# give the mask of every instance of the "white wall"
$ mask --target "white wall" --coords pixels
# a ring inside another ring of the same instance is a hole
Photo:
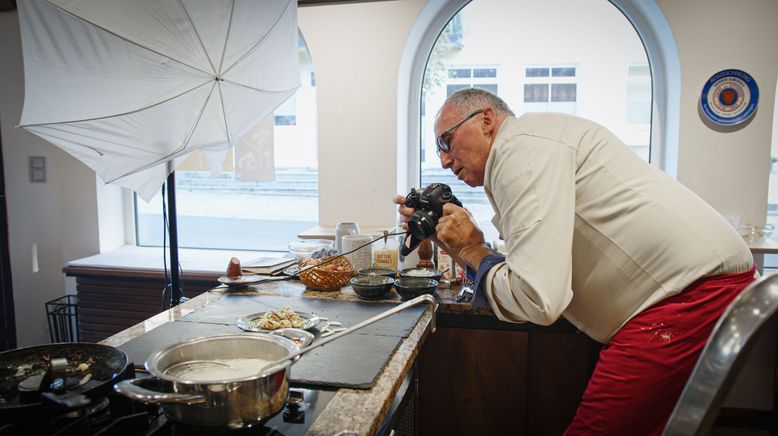
[[[18,346],[49,342],[44,302],[65,295],[66,289],[62,268],[68,260],[94,254],[98,252],[97,221],[94,173],[75,159],[39,138],[15,126],[20,120],[24,89],[20,36],[16,12],[2,12],[0,18],[0,120],[7,199],[11,261]],[[29,183],[27,158],[32,155],[47,157],[47,183]],[[37,244],[39,271],[34,274],[31,248],[33,244]]]
[[[391,202],[397,183],[397,88],[399,62],[408,33],[424,3],[420,0],[403,0],[360,4],[306,7],[299,10],[299,27],[309,47],[316,75],[318,100],[319,214],[320,225],[333,226],[340,221],[356,221],[363,227],[380,227],[395,224],[397,210]]]
[[[700,195],[726,216],[736,214],[741,216],[741,222],[763,223],[766,215],[768,181],[776,78],[778,73],[778,51],[773,47],[778,40],[778,2],[771,0],[753,0],[737,4],[737,10],[733,10],[733,3],[726,0],[699,0],[689,1],[659,0],[658,4],[665,13],[677,45],[681,61],[681,89],[679,170],[678,179]],[[759,87],[760,101],[758,111],[749,125],[740,130],[728,133],[715,131],[704,125],[698,113],[699,97],[703,86],[710,76],[719,71],[728,68],[742,69],[754,77]]]

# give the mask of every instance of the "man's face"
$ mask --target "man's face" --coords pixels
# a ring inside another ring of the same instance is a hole
[[[472,187],[482,186],[484,182],[485,167],[490,147],[490,138],[484,133],[483,112],[469,119],[445,135],[445,139],[449,146],[449,152],[440,152],[441,167],[449,169],[461,180]],[[458,113],[452,105],[447,105],[441,111],[435,123],[435,132],[436,138],[467,117],[468,113]]]

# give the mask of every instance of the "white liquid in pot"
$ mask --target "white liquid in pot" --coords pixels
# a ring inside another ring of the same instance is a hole
[[[164,373],[184,380],[205,382],[210,381],[219,381],[243,378],[253,376],[270,363],[272,361],[256,358],[234,358],[230,359],[217,359],[205,361],[194,361],[178,363],[166,369]]]

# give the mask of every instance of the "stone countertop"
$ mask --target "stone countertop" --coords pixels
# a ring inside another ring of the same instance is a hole
[[[385,417],[397,392],[413,364],[430,329],[432,311],[428,307],[406,339],[402,341],[378,377],[374,386],[369,390],[339,389],[327,406],[320,414],[309,430],[309,434],[318,435],[332,435],[347,429],[361,435],[375,434]],[[360,300],[349,285],[338,292],[321,292],[306,290],[303,284],[295,280],[259,284],[238,290],[231,290],[223,286],[215,288],[106,339],[100,342],[105,345],[118,346],[168,322],[174,321],[228,295],[274,295],[278,296],[350,301]],[[453,290],[441,289],[439,294],[441,298],[440,311],[454,302]],[[400,302],[399,296],[393,292],[391,298],[380,302]],[[468,304],[462,304],[463,310]]]
[[[374,435],[384,419],[404,379],[413,365],[430,330],[432,312],[428,307],[408,336],[403,340],[378,377],[374,386],[369,390],[340,389],[311,426],[308,435],[330,435],[349,430],[360,435]],[[213,289],[101,341],[105,345],[118,346],[168,322],[174,321],[227,295],[267,295],[347,301],[361,300],[348,285],[337,292],[322,292],[307,290],[303,284],[296,280],[264,283],[234,290],[221,286]],[[437,294],[439,300],[438,315],[460,318],[475,317],[497,322],[491,309],[470,310],[469,303],[456,303],[456,295],[460,289],[457,285],[450,288],[439,288]],[[391,298],[377,302],[402,302],[393,290]]]

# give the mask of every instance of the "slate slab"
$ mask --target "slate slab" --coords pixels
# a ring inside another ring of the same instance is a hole
[[[206,306],[199,308],[179,319],[179,321],[220,324],[227,324],[234,325],[237,319],[241,317],[262,311],[267,311],[266,306],[260,304],[254,300],[241,296],[226,296]]]
[[[398,305],[393,303],[377,303],[357,301],[340,301],[313,299],[306,299],[272,296],[247,296],[247,298],[256,302],[265,307],[262,311],[271,310],[278,310],[287,305],[292,306],[295,310],[314,313],[320,316],[326,317],[329,321],[339,321],[343,327],[350,327]],[[407,337],[410,332],[426,309],[426,306],[420,305],[405,310],[357,331],[362,334],[368,334]]]
[[[350,301],[337,301],[271,296],[242,296],[227,296],[189,314],[179,320],[165,324],[118,347],[127,353],[131,361],[140,367],[153,352],[196,337],[223,334],[258,334],[240,330],[235,324],[236,318],[259,312],[279,309],[288,304],[296,310],[313,313],[341,323],[343,327],[349,327],[396,306],[390,303],[374,303]],[[403,338],[407,337],[424,311],[424,305],[405,310],[305,354],[292,368],[290,380],[296,384],[329,387],[343,387],[357,389],[369,389]],[[314,330],[318,340],[321,333]]]
[[[224,325],[174,321],[166,323],[117,347],[128,354],[129,361],[138,366],[143,366],[150,355],[155,352],[181,342],[203,336],[210,336],[222,334],[231,334],[248,333],[241,330],[236,325]]]
[[[397,305],[390,303],[376,303],[353,301],[337,301],[313,299],[302,299],[295,297],[242,295],[238,296],[227,296],[193,312],[181,318],[179,321],[222,324],[234,324],[238,318],[260,312],[279,310],[289,304],[295,311],[314,313],[331,321],[341,322],[342,327],[349,327],[379,314]],[[416,306],[395,314],[383,320],[360,329],[358,333],[390,336],[407,337],[424,311],[426,306]]]

